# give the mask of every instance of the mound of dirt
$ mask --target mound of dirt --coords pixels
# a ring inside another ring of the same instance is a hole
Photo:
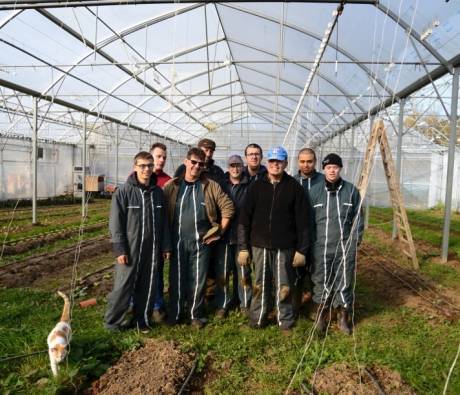
[[[178,393],[192,369],[194,355],[181,352],[177,344],[171,341],[160,341],[152,339],[146,341],[145,345],[139,349],[125,353],[116,364],[110,368],[99,380],[92,385],[92,394],[110,395],[121,394],[174,394]]]
[[[370,395],[378,395],[382,393],[389,395],[416,395],[415,391],[410,388],[401,378],[400,374],[385,367],[374,366],[369,368],[361,369],[361,373],[359,373],[357,367],[344,364],[335,364],[318,371],[313,383],[314,393],[326,393],[332,395],[338,394],[345,395],[365,394]]]

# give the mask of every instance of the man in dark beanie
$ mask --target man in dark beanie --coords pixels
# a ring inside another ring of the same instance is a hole
[[[339,176],[343,166],[341,157],[334,153],[330,153],[323,159],[322,166],[325,178],[323,182],[316,184],[310,189],[309,194],[315,217],[315,240],[313,244],[313,264],[311,278],[314,284],[313,293],[313,300],[318,306],[318,313],[316,326],[318,333],[323,334],[330,322],[332,308],[338,309],[338,326],[344,333],[351,334],[352,330],[351,315],[354,303],[354,283],[357,247],[363,237],[363,224],[361,212],[361,201],[359,192],[353,184],[344,180]]]

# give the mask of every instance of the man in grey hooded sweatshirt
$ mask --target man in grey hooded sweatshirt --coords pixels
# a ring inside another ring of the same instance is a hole
[[[125,315],[132,299],[134,323],[141,332],[148,332],[150,325],[150,317],[154,308],[155,285],[155,279],[161,255],[168,260],[171,248],[167,214],[163,191],[156,184],[156,177],[153,173],[153,158],[150,153],[141,151],[134,158],[134,170],[124,185],[117,190],[113,196],[109,224],[113,249],[116,258],[114,287],[108,298],[108,305],[105,317],[105,325],[107,329],[124,329],[126,325]]]

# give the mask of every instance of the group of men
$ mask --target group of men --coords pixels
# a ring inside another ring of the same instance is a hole
[[[162,171],[166,161],[166,146],[160,143],[152,145],[150,152],[139,152],[134,158],[134,168],[126,183],[116,191],[113,197],[110,218],[111,239],[117,260],[113,291],[109,294],[105,323],[107,329],[121,329],[136,326],[143,332],[148,332],[152,321],[159,323],[165,321],[171,325],[190,320],[192,327],[201,328],[206,324],[205,293],[208,276],[215,280],[214,303],[217,317],[224,318],[230,309],[237,307],[248,316],[251,328],[262,328],[274,319],[282,331],[289,332],[294,325],[302,304],[312,297],[317,306],[316,330],[323,334],[330,320],[332,309],[338,310],[338,327],[349,335],[352,331],[353,288],[357,246],[362,239],[363,224],[360,212],[360,198],[358,190],[350,183],[341,178],[342,160],[337,154],[329,154],[322,161],[323,174],[316,171],[317,158],[313,149],[305,148],[298,153],[298,174],[293,177],[286,172],[288,154],[283,147],[271,148],[267,154],[266,167],[262,165],[263,151],[259,144],[249,144],[244,151],[246,167],[240,155],[230,155],[226,173],[214,163],[215,141],[202,138],[197,146],[189,150],[183,164],[176,171],[172,179]],[[164,297],[164,261],[169,261],[168,302],[166,307]]]

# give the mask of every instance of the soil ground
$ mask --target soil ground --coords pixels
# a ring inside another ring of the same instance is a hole
[[[355,366],[351,366],[344,364],[334,364],[318,371],[312,383],[313,393],[326,393],[332,395],[340,394],[341,395],[352,395],[359,394],[374,395],[379,395],[383,393],[387,395],[415,395],[415,393],[401,378],[400,374],[385,367],[374,366],[366,369],[367,373],[363,368],[360,373]]]
[[[391,253],[386,255],[368,244],[364,243],[358,258],[358,280],[371,287],[375,296],[386,304],[394,306],[404,306],[418,311],[431,320],[447,320],[451,321],[459,317],[460,293],[454,291],[441,288],[433,281],[419,272],[413,271],[403,255],[398,251],[397,246],[391,239],[389,235],[377,230],[373,229],[368,230],[376,234],[381,242]],[[371,248],[372,255],[362,253],[365,248]],[[422,250],[417,245],[417,251]]]
[[[360,252],[358,271],[358,281],[372,290],[372,297],[384,304],[395,306],[404,306],[415,310],[434,322],[442,321],[458,313],[448,305],[460,306],[460,290],[439,288],[435,283],[419,273],[409,277],[404,269],[398,271],[392,263],[403,264],[403,258],[388,234],[376,228],[367,230],[378,238],[380,245],[379,252],[370,257]],[[192,369],[194,355],[182,352],[176,343],[152,339],[146,341],[144,347],[134,351],[129,351],[96,382],[89,393],[98,394],[129,394],[159,393],[170,394],[178,392]],[[386,394],[415,394],[403,381],[399,374],[383,366],[376,365],[368,367],[369,374],[362,371],[360,375],[356,367],[343,364],[334,364],[318,370],[312,386],[317,393],[344,394],[378,394],[377,381]],[[31,287],[50,290],[59,288],[61,284],[68,284],[72,276],[72,268],[75,257],[75,247],[65,253],[44,254],[12,265],[6,270],[0,270],[0,287]],[[79,258],[79,277],[87,275],[111,263],[110,245],[107,238],[87,243],[81,250]],[[188,389],[193,393],[201,393],[204,387],[218,378],[219,372],[228,368],[214,369],[212,356],[201,373],[194,376]],[[83,285],[87,288],[86,296],[105,296],[109,292],[113,280],[107,271],[100,276],[93,277]],[[433,246],[426,242],[417,242],[417,251],[425,256],[432,255]],[[367,319],[367,312],[360,309],[360,301],[358,296],[357,305],[357,322]],[[420,281],[430,285],[436,293],[420,290]],[[460,270],[460,263],[454,259],[449,266]],[[401,277],[406,283],[397,280],[394,275]]]
[[[194,354],[181,352],[177,344],[170,341],[160,341],[152,339],[146,341],[144,346],[136,350],[125,353],[115,365],[110,368],[97,382],[93,383],[91,393],[95,395],[135,394],[176,394],[180,391],[192,369],[194,361]]]

